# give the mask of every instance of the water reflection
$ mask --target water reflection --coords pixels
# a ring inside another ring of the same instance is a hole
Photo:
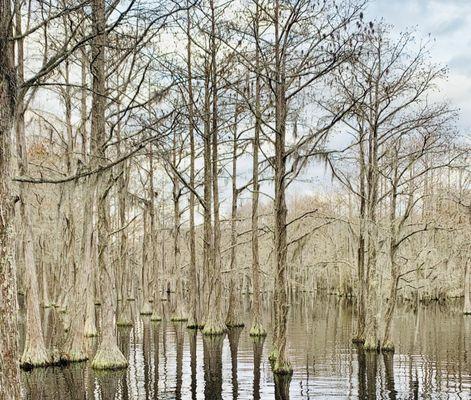
[[[203,336],[204,360],[204,382],[205,380],[204,395],[205,399],[212,400],[218,400],[222,399],[222,385],[223,381],[222,360],[222,353],[224,336],[220,335],[216,336]]]
[[[350,340],[355,324],[352,304],[332,298],[293,298],[288,330],[291,361],[295,371],[290,381],[285,377],[274,378],[268,360],[271,338],[250,338],[247,327],[231,329],[224,337],[203,337],[200,331],[188,330],[184,323],[164,322],[151,322],[149,317],[141,317],[133,327],[118,328],[118,341],[120,348],[129,361],[129,369],[118,372],[93,372],[87,363],[22,372],[22,391],[24,399],[39,400],[74,400],[235,399],[241,400],[250,399],[326,399],[330,398],[369,399],[468,398],[471,391],[471,319],[461,316],[460,306],[446,308],[435,306],[413,308],[399,307],[392,334],[397,350],[395,355],[367,352],[351,344]],[[54,349],[60,342],[63,316],[54,309],[46,309],[42,315],[49,348]],[[96,339],[86,340],[91,356],[96,348]],[[269,328],[269,311],[263,324]],[[250,315],[247,311],[246,321],[250,321]]]

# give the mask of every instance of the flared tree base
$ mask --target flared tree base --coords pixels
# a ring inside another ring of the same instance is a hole
[[[153,322],[157,322],[162,320],[162,318],[158,313],[154,312],[153,312],[150,318],[151,321]]]
[[[363,337],[359,336],[356,336],[352,338],[352,343],[355,344],[359,345],[364,344],[365,340]]]
[[[120,319],[118,319],[116,324],[120,327],[129,327],[133,326],[133,324],[132,320],[124,318]]]
[[[275,392],[275,399],[289,399],[289,391],[292,374],[276,374],[275,372],[274,376]]]
[[[374,351],[378,351],[380,348],[378,341],[374,338],[367,338],[364,343],[363,347],[365,351],[369,351],[373,352]]]
[[[140,315],[152,315],[153,311],[152,310],[151,304],[148,302],[146,302],[143,306],[140,311]]]
[[[241,321],[226,321],[226,327],[229,328],[241,328],[245,327],[245,323]]]
[[[278,358],[274,363],[273,372],[276,375],[282,375],[291,376],[293,373],[293,369],[289,362],[285,361],[281,362]]]
[[[270,353],[268,358],[271,363],[274,363],[278,359],[279,353],[277,349],[273,349]]]
[[[87,354],[83,351],[75,351],[73,350],[69,352],[62,353],[60,357],[60,362],[65,364],[81,362],[87,361],[89,358]]]
[[[92,368],[98,370],[115,370],[127,368],[128,364],[126,359],[120,350],[117,346],[112,346],[111,348],[107,348],[99,349],[96,354],[91,364]]]
[[[174,322],[184,322],[188,321],[188,318],[184,315],[174,315],[171,317],[171,321]]]
[[[252,337],[265,337],[267,334],[266,330],[265,330],[261,324],[254,324],[250,330],[249,335]]]
[[[224,323],[220,322],[209,322],[207,323],[206,323],[202,331],[203,335],[208,336],[214,336],[223,335],[227,330],[227,329]]]
[[[393,342],[389,340],[388,340],[384,342],[383,343],[381,346],[381,351],[384,352],[394,353],[395,349],[395,347]]]
[[[45,349],[36,350],[29,349],[25,349],[22,356],[20,360],[20,368],[28,370],[39,367],[46,367],[52,365],[53,361]]]
[[[193,321],[194,322],[188,322],[187,327],[187,329],[195,330],[202,329],[204,328],[204,324]]]

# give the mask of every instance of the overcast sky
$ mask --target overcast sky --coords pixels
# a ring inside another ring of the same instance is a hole
[[[461,109],[459,125],[463,133],[469,133],[471,129],[471,0],[370,0],[368,16],[371,19],[383,18],[385,22],[394,25],[395,29],[399,31],[409,28],[415,29],[418,37],[426,37],[430,34],[435,40],[432,50],[433,59],[449,67],[449,80],[442,87],[443,95],[451,100],[451,104]]]

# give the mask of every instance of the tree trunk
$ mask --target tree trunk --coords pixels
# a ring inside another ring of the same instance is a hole
[[[464,304],[463,313],[466,315],[471,315],[471,265],[470,267],[471,261],[467,260],[465,267],[464,284]]]
[[[231,248],[230,257],[230,270],[229,293],[229,304],[226,319],[226,326],[231,327],[242,327],[244,326],[239,309],[240,292],[236,287],[238,281],[237,276],[238,275],[236,254],[237,248],[237,225],[238,209],[237,204],[238,200],[237,177],[238,139],[237,127],[238,119],[238,106],[236,98],[233,134],[232,171],[232,196],[231,219],[231,233],[230,244]]]
[[[189,203],[190,243],[190,260],[189,283],[189,316],[187,327],[194,329],[202,326],[201,317],[201,308],[198,283],[198,277],[196,260],[195,205],[195,195],[194,190],[196,190],[195,173],[195,147],[194,126],[195,122],[194,117],[194,105],[192,77],[191,23],[190,16],[190,10],[188,7],[187,14],[187,62],[188,84],[188,117],[190,145],[190,193]]]
[[[107,195],[111,184],[110,173],[107,169],[97,174],[98,186],[98,241],[99,245],[98,262],[102,282],[101,339],[97,352],[92,362],[92,369],[117,369],[127,367],[127,361],[117,345],[116,324],[116,309],[115,305],[116,285],[114,265],[109,261],[108,246],[110,230],[109,225],[109,207]],[[92,5],[93,26],[95,35],[92,44],[93,60],[92,64],[93,86],[92,109],[92,138],[99,165],[103,166],[105,162],[105,147],[106,137],[105,114],[106,103],[105,76],[105,55],[106,37],[105,4],[103,0],[93,0]]]
[[[46,348],[42,328],[40,314],[40,306],[38,282],[34,249],[34,239],[30,214],[30,208],[26,198],[27,192],[27,188],[25,183],[19,183],[20,211],[20,222],[23,229],[23,259],[25,267],[25,275],[26,283],[25,287],[26,301],[25,340],[24,350],[20,362],[21,366],[27,368],[48,365],[51,361]],[[24,115],[25,111],[24,100],[25,92],[23,88],[18,94],[16,108],[16,126],[17,156],[19,173],[24,176],[28,174],[28,163],[25,133],[25,124]],[[24,80],[23,38],[17,41],[18,59],[18,78],[20,85]],[[17,9],[16,18],[16,34],[20,37],[22,33],[21,26],[21,11]]]
[[[173,166],[174,170],[172,176],[172,193],[174,209],[173,247],[174,258],[173,273],[175,281],[175,306],[171,320],[174,321],[187,321],[186,311],[184,305],[185,302],[183,288],[183,282],[181,270],[180,230],[181,222],[180,199],[181,194],[179,180],[177,172],[179,161],[177,157],[177,148],[178,144],[177,135],[174,134],[173,147]]]
[[[276,359],[273,371],[277,374],[292,374],[292,369],[287,359],[286,348],[287,338],[286,334],[288,310],[287,285],[287,233],[286,229],[287,213],[285,194],[286,161],[285,144],[287,109],[285,82],[284,57],[281,50],[279,24],[280,2],[277,0],[275,6],[275,52],[276,62],[275,69],[276,75],[275,112],[276,116],[275,127],[275,185],[274,215],[275,225],[274,239],[276,274],[275,279],[275,288],[274,303],[275,316],[274,355]]]
[[[203,334],[208,335],[220,335],[224,333],[226,329],[222,315],[222,297],[221,262],[221,251],[220,247],[221,235],[219,213],[219,192],[218,181],[219,175],[218,162],[218,93],[217,88],[216,41],[216,21],[214,0],[210,0],[211,16],[211,43],[210,47],[211,59],[211,87],[212,101],[210,137],[212,154],[211,169],[213,204],[213,233],[211,253],[211,285],[209,293],[209,307],[207,311],[207,319],[203,330]]]
[[[0,216],[0,265],[0,313],[2,320],[0,327],[0,388],[0,400],[20,400],[19,348],[18,339],[19,335],[17,317],[18,313],[17,294],[17,273],[13,255],[14,245],[13,235],[14,207],[14,200],[11,195],[11,163],[12,129],[15,110],[16,88],[16,73],[14,63],[14,42],[8,39],[14,35],[11,29],[11,2],[7,0],[0,0]]]
[[[261,107],[260,102],[261,92],[260,59],[259,47],[257,44],[255,56],[256,81],[255,90],[255,123],[253,145],[253,166],[252,164],[253,176],[252,205],[251,224],[252,275],[252,290],[253,294],[252,301],[252,325],[250,331],[250,336],[266,336],[266,331],[262,325],[261,316],[260,268],[259,253],[258,230],[259,217],[258,214],[260,185],[259,184],[259,153],[260,141],[261,119]],[[256,8],[255,23],[255,37],[256,43],[259,43],[259,30],[260,8],[257,0]]]

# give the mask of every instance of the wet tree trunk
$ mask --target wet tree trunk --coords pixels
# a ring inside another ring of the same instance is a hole
[[[105,169],[97,174],[99,194],[98,201],[98,241],[99,245],[98,262],[102,283],[101,338],[97,352],[92,362],[92,369],[115,369],[127,367],[127,361],[117,345],[116,324],[116,309],[115,305],[116,285],[114,265],[109,261],[108,246],[110,230],[109,225],[109,214],[108,193],[111,185],[110,172]],[[103,0],[93,0],[92,7],[93,26],[95,35],[92,44],[93,60],[92,64],[93,86],[92,111],[92,137],[101,167],[105,162],[105,147],[106,137],[105,114],[106,105],[105,72],[105,55],[106,37],[105,4]]]
[[[365,154],[363,141],[364,141],[363,127],[360,132],[359,144],[360,184],[359,192],[360,200],[359,230],[358,237],[357,262],[357,281],[358,287],[357,291],[358,295],[357,300],[357,327],[355,336],[353,341],[357,343],[363,343],[365,339],[365,317],[366,307],[365,303],[366,299],[366,287],[367,285],[365,273],[365,237],[366,201],[365,178]]]
[[[210,259],[211,271],[211,286],[209,289],[209,307],[207,311],[207,316],[203,332],[206,335],[222,335],[226,329],[222,315],[222,291],[221,268],[221,251],[220,247],[221,237],[219,210],[219,193],[218,180],[219,176],[218,163],[218,104],[217,75],[216,54],[217,50],[216,43],[216,18],[214,1],[210,0],[211,16],[211,46],[210,44],[211,66],[210,72],[211,80],[211,94],[212,94],[210,135],[211,145],[211,177],[213,201],[213,225],[211,253]]]
[[[188,322],[187,327],[193,329],[202,326],[201,315],[201,306],[199,292],[197,267],[196,260],[195,205],[195,195],[194,190],[196,189],[195,174],[195,143],[194,126],[195,122],[194,113],[194,106],[192,74],[192,49],[190,9],[187,9],[187,63],[188,85],[188,115],[190,147],[190,192],[189,205],[190,241],[189,245],[190,249],[189,293],[189,305]]]
[[[229,292],[229,304],[226,319],[226,326],[231,327],[242,327],[244,324],[240,317],[241,317],[239,309],[240,291],[238,291],[236,286],[238,281],[237,277],[238,273],[237,268],[237,230],[238,204],[237,206],[239,190],[237,188],[237,169],[238,147],[238,133],[237,129],[238,117],[238,109],[237,98],[236,100],[234,119],[232,158],[232,195],[231,214],[230,245],[231,249],[230,254],[230,269]]]
[[[381,350],[386,351],[394,351],[394,345],[390,337],[390,333],[392,321],[397,299],[397,292],[399,280],[399,272],[396,260],[396,255],[398,248],[398,241],[397,237],[398,231],[396,224],[396,215],[399,177],[398,179],[397,151],[396,153],[396,157],[393,162],[394,175],[392,179],[391,200],[389,217],[390,233],[389,253],[390,273],[390,284],[387,308],[384,318],[384,325],[383,334],[381,340]]]
[[[13,234],[14,208],[14,200],[11,194],[11,154],[12,140],[11,136],[15,110],[16,88],[16,72],[14,64],[14,49],[13,42],[8,39],[14,35],[11,29],[11,2],[7,0],[0,0],[0,216],[0,267],[0,313],[2,320],[0,327],[0,385],[1,389],[0,394],[0,400],[20,400],[19,349],[18,340],[19,336],[17,318],[18,313],[17,294],[17,273],[13,255],[14,245]]]
[[[150,201],[147,199],[144,205],[143,220],[143,229],[142,252],[141,275],[140,282],[141,280],[141,306],[140,315],[152,315],[152,306],[150,302],[150,288],[149,281],[150,275],[149,271],[152,260],[152,248],[149,215],[151,207]]]
[[[212,188],[211,183],[212,179],[211,158],[211,127],[210,122],[211,108],[210,77],[209,60],[205,59],[204,117],[203,149],[204,167],[203,171],[204,173],[203,181],[204,187],[204,206],[203,235],[203,268],[204,276],[209,277],[212,271],[212,222],[211,218],[212,212]],[[209,295],[212,289],[212,283],[211,279],[205,279],[203,283],[204,307],[205,322],[207,320],[209,309]]]
[[[463,313],[466,315],[471,315],[471,258],[468,257],[465,262],[464,285],[464,302]],[[471,226],[471,205],[468,209],[469,218],[468,221]]]
[[[20,362],[23,367],[34,367],[47,365],[51,361],[46,348],[41,324],[39,292],[34,247],[34,239],[31,221],[30,208],[27,198],[27,188],[25,183],[19,183],[19,199],[20,221],[23,232],[23,259],[25,267],[25,279],[26,309],[25,332],[25,341],[24,350]],[[26,176],[28,172],[28,163],[25,133],[25,109],[24,100],[25,92],[24,89],[19,91],[16,106],[16,137],[18,168],[20,175]],[[21,85],[24,81],[23,39],[17,40],[18,74],[18,80]],[[16,17],[16,35],[20,37],[22,33],[21,24],[21,10],[17,10]]]
[[[177,147],[181,145],[178,140],[177,135],[174,135],[173,146],[173,155],[172,153],[173,163],[172,184],[173,188],[172,193],[174,209],[173,245],[174,261],[173,270],[173,274],[175,281],[175,307],[171,321],[186,321],[187,319],[184,303],[185,303],[183,288],[183,281],[181,269],[180,231],[181,225],[180,196],[181,197],[180,181],[177,172],[179,166],[181,155],[177,157]]]
[[[470,265],[471,263],[468,259],[465,266],[464,285],[464,304],[463,313],[466,315],[471,315],[471,269]]]
[[[93,248],[94,236],[93,232],[94,226],[94,219],[96,188],[96,176],[89,176],[82,185],[82,197],[84,206],[83,219],[83,226],[80,249],[82,258],[80,268],[86,277],[85,284],[86,301],[85,320],[84,335],[87,337],[93,337],[98,335],[96,324],[95,307],[95,270],[96,266],[95,259],[93,255]],[[92,168],[97,165],[95,157],[88,157],[89,151],[89,135],[87,131],[87,122],[88,118],[87,107],[87,68],[89,65],[86,51],[84,48],[81,52],[81,77],[83,88],[81,92],[81,127],[80,131],[82,140],[82,156],[85,163],[88,160]]]
[[[61,359],[65,361],[72,362],[82,361],[88,359],[84,338],[87,331],[84,329],[90,327],[86,325],[86,313],[87,299],[83,294],[83,288],[86,287],[87,279],[87,273],[90,269],[86,264],[81,268],[77,268],[77,264],[75,258],[75,228],[74,207],[73,203],[75,188],[75,182],[65,183],[63,187],[64,215],[64,254],[67,271],[70,271],[75,278],[72,289],[72,300],[68,310],[68,314],[70,319],[70,323],[65,342],[62,350]],[[74,141],[72,129],[72,107],[70,91],[70,87],[66,86],[63,95],[66,112],[67,142],[67,152],[66,156],[67,164],[67,171],[70,176],[73,173],[74,155]],[[92,228],[92,219],[87,219],[87,215],[92,207],[92,203],[87,204],[85,199],[83,234],[88,235]],[[69,65],[67,60],[65,63],[65,77],[66,85],[69,81]],[[83,260],[88,260],[84,252],[82,254]],[[82,250],[86,250],[85,246]]]
[[[128,235],[126,225],[127,198],[126,194],[128,190],[129,176],[129,164],[126,160],[121,167],[121,175],[118,181],[118,206],[120,233],[119,247],[120,283],[120,302],[118,305],[118,309],[117,326],[133,326],[130,300],[131,296],[131,284],[132,278],[129,270],[128,243]],[[120,154],[120,145],[118,145],[119,152]]]
[[[261,301],[260,278],[259,241],[258,242],[259,219],[258,211],[259,207],[259,195],[260,191],[259,178],[259,155],[261,122],[261,107],[260,103],[261,89],[260,64],[260,52],[257,44],[255,55],[256,82],[255,87],[255,123],[253,143],[253,160],[252,171],[253,175],[252,202],[251,227],[252,274],[252,290],[253,294],[252,303],[252,325],[250,331],[250,336],[266,336],[266,331],[262,325],[261,316]],[[255,35],[256,43],[259,43],[259,30],[260,8],[257,0],[256,8],[255,23]]]
[[[367,200],[366,209],[367,221],[366,225],[368,242],[367,249],[368,254],[366,275],[367,291],[365,334],[365,341],[364,346],[365,350],[377,350],[380,345],[378,331],[378,315],[379,309],[378,305],[379,287],[377,265],[378,231],[377,222],[377,209],[379,180],[378,161],[378,127],[376,123],[379,106],[379,79],[376,79],[374,88],[369,95],[372,106],[370,112],[368,130],[368,160],[366,181],[367,189]],[[381,62],[378,66],[378,71],[381,71]]]
[[[274,354],[276,358],[273,370],[276,375],[292,374],[292,369],[287,359],[286,348],[287,338],[286,334],[288,310],[287,283],[287,210],[285,194],[286,163],[285,146],[287,107],[285,81],[284,58],[281,46],[279,27],[280,1],[276,0],[274,15],[275,33],[275,71],[276,77],[275,108],[275,159],[274,163],[275,177],[275,187],[274,214],[275,225],[274,240],[276,273],[275,280],[274,308],[275,314]]]
[[[151,321],[159,321],[162,319],[161,312],[161,278],[160,274],[164,272],[163,266],[163,262],[161,263],[159,259],[158,233],[157,230],[155,212],[156,206],[155,201],[157,194],[154,188],[154,180],[153,161],[152,166],[150,180],[149,191],[151,195],[150,205],[151,209],[150,214],[150,232],[152,244],[152,255],[151,253],[152,261],[152,272],[153,276],[152,280],[153,284],[153,297]],[[164,258],[164,245],[162,245],[162,261]],[[164,236],[164,231],[162,228],[162,243],[164,243],[163,234]]]

